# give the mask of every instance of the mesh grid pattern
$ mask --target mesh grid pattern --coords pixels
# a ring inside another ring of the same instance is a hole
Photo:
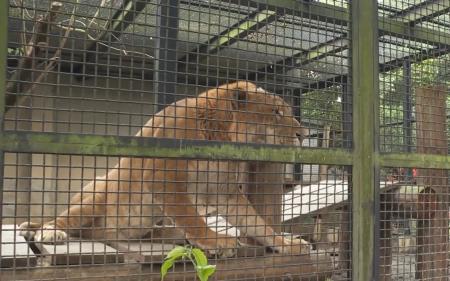
[[[373,78],[350,68],[353,61],[362,61],[353,55],[352,44],[361,45],[351,28],[353,21],[366,20],[352,14],[352,3],[345,0],[296,1],[222,0],[64,0],[60,1],[8,0],[7,62],[5,112],[0,115],[0,138],[12,141],[0,156],[1,247],[0,280],[158,280],[165,255],[178,244],[201,248],[217,270],[212,280],[288,279],[293,280],[350,280],[355,271],[360,275],[361,263],[352,259],[352,250],[358,257],[360,249],[352,249],[352,226],[357,233],[364,228],[358,220],[352,221],[352,208],[360,209],[360,194],[351,195],[365,179],[352,180],[353,144],[353,126],[358,127],[360,104],[353,104],[357,84]],[[377,203],[370,216],[376,224],[375,249],[366,255],[374,256],[374,274],[381,280],[443,280],[448,277],[449,223],[448,174],[446,169],[425,169],[435,157],[448,155],[448,65],[450,45],[450,5],[447,0],[378,0],[378,61],[376,106],[379,119],[373,121],[376,142],[374,163],[385,161],[381,168],[372,164],[377,189],[372,200]],[[186,259],[177,263],[165,278],[172,280],[195,280],[196,270]],[[413,163],[389,163],[389,156],[411,153]],[[63,143],[63,139],[78,146],[74,150]],[[147,149],[152,157],[135,153]],[[186,154],[180,157],[180,149],[187,144]],[[417,153],[431,157],[419,159]]]
[[[89,1],[11,1],[9,5],[8,69],[5,113],[3,123],[5,132],[22,134],[48,133],[53,137],[64,136],[74,140],[81,136],[98,137],[110,136],[111,145],[133,144],[133,138],[157,138],[173,142],[173,150],[185,140],[206,145],[251,144],[260,149],[267,147],[343,149],[351,149],[351,96],[344,76],[349,74],[348,57],[349,30],[346,21],[337,17],[336,7],[347,7],[347,2],[339,1],[323,6],[328,15],[250,1],[143,1],[139,0]],[[25,152],[5,152],[2,200],[2,261],[1,275],[7,280],[102,279],[159,280],[161,265],[166,254],[177,245],[189,245],[201,248],[217,268],[214,280],[241,280],[291,278],[298,280],[304,278],[349,280],[351,273],[350,226],[351,170],[349,166],[297,162],[249,161],[195,157],[183,158],[164,155],[159,158],[147,158],[110,155],[70,154],[62,149],[59,153]],[[193,281],[196,271],[187,261],[180,261],[165,279]]]

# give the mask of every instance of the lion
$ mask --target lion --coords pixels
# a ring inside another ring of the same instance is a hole
[[[137,158],[124,157],[119,159],[118,164],[107,172],[103,177],[99,177],[84,186],[81,192],[73,196],[67,209],[54,219],[43,224],[28,222],[20,224],[21,234],[42,243],[63,243],[70,236],[106,241],[110,239],[122,240],[143,238],[159,222],[165,218],[170,218],[177,228],[181,229],[189,243],[206,251],[207,254],[222,257],[230,257],[235,255],[238,245],[238,238],[224,234],[217,233],[208,227],[203,216],[199,214],[199,205],[212,207],[243,234],[272,249],[277,252],[285,254],[308,254],[310,244],[300,239],[289,239],[275,232],[255,210],[239,186],[237,178],[243,166],[242,162],[231,161],[181,159]],[[293,116],[291,107],[280,97],[265,90],[248,81],[238,81],[233,83],[228,83],[200,94],[196,97],[186,98],[173,103],[154,115],[136,135],[140,137],[219,141],[244,143],[297,145],[303,133],[301,125]]]

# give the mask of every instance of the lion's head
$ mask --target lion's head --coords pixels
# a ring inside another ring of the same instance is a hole
[[[304,130],[298,121],[294,118],[291,106],[280,97],[265,90],[248,81],[237,81],[237,82],[225,84],[215,89],[212,89],[200,95],[198,98],[206,100],[205,105],[207,113],[202,116],[205,120],[209,120],[206,129],[212,132],[227,131],[228,137],[230,141],[249,143],[280,144],[291,145],[298,145],[301,140],[304,136]]]

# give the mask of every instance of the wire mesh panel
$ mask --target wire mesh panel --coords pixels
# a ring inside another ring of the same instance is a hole
[[[381,234],[381,257],[383,264],[381,271],[382,278],[396,280],[424,280],[429,279],[444,280],[448,278],[447,272],[448,268],[448,255],[449,225],[448,221],[449,213],[449,193],[447,189],[448,181],[448,170],[416,169],[411,177],[406,174],[407,168],[383,168],[382,173],[381,196],[380,218]]]
[[[315,184],[283,185],[283,178],[289,175],[286,165],[275,163],[172,159],[152,159],[40,154],[6,153],[5,158],[5,173],[3,194],[2,241],[2,275],[5,280],[51,280],[57,278],[80,279],[93,277],[114,278],[159,278],[159,269],[166,254],[177,245],[191,244],[204,250],[218,270],[217,278],[221,280],[287,277],[297,278],[322,278],[333,275],[345,281],[348,272],[338,270],[339,266],[350,262],[348,248],[349,236],[349,184],[345,167],[336,167],[336,171]],[[194,278],[195,270],[187,264],[176,264],[172,279],[181,274]],[[20,159],[26,156],[32,157],[31,164],[19,164]],[[187,173],[188,182],[182,182],[182,173]],[[186,186],[174,191],[171,185]],[[158,160],[163,165],[156,170]],[[179,168],[173,169],[175,163]]]
[[[200,248],[216,267],[215,280],[293,279],[349,280],[351,275],[351,169],[345,161],[335,160],[332,164],[289,157],[302,147],[320,147],[324,150],[351,150],[351,95],[347,85],[349,74],[349,19],[347,1],[302,4],[250,1],[180,1],[170,0],[58,1],[10,0],[9,4],[8,65],[5,114],[2,125],[7,136],[15,135],[18,146],[4,153],[2,201],[1,280],[107,279],[130,280],[159,279],[165,257],[177,244]],[[196,273],[207,268],[197,263],[192,266],[186,255],[165,278],[175,280],[194,280]],[[150,143],[155,145],[152,157],[144,157],[135,150]],[[178,149],[185,143],[202,146],[202,151],[188,150],[181,158]],[[63,138],[73,144],[85,143],[76,149],[63,143]],[[285,156],[270,154],[268,148],[279,149]],[[273,155],[273,159],[260,160],[258,155]],[[214,149],[221,149],[226,155],[215,154]]]
[[[448,41],[450,37],[448,31],[450,20],[448,14],[449,4],[445,1],[428,2],[424,1],[384,1],[380,8],[382,27],[380,31],[380,91],[381,105],[380,109],[381,125],[381,149],[386,152],[410,152],[419,150],[417,139],[420,129],[417,123],[422,114],[420,104],[429,102],[433,91],[442,91],[444,96],[448,95]],[[406,24],[411,26],[411,35],[398,32],[399,27]],[[430,121],[434,123],[443,121]],[[420,35],[415,34],[420,31]]]
[[[312,129],[311,135],[321,136],[324,126],[330,126],[333,141],[330,145],[343,148],[343,132],[350,132],[348,126],[342,126],[342,113],[349,113],[349,98],[344,95],[347,76],[338,76],[348,73],[348,28],[338,9],[347,4],[336,1],[335,5],[320,6],[325,15],[288,9],[271,7],[251,2],[227,1],[122,1],[57,1],[10,1],[10,25],[9,54],[10,76],[8,86],[5,129],[116,135],[132,135],[156,112],[172,102],[236,80],[256,81],[258,86],[281,95],[291,104],[296,115],[302,115],[303,123]]]
[[[448,62],[449,39],[448,26],[450,20],[448,13],[450,6],[447,1],[384,1],[380,6],[381,15],[380,42],[380,115],[381,126],[380,135],[381,151],[386,152],[414,152],[439,156],[448,155],[448,113],[447,106],[449,98],[447,66]],[[405,163],[381,170],[381,181],[385,180],[389,182],[381,186],[381,247],[382,261],[381,274],[385,280],[448,280],[449,225],[448,172],[444,169],[420,169],[425,160],[412,165]],[[406,34],[399,32],[399,28],[409,25],[410,31]]]

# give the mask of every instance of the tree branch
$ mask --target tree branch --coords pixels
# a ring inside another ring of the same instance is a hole
[[[26,91],[26,81],[33,83],[32,78],[34,59],[39,56],[43,47],[47,45],[47,38],[51,26],[55,20],[62,5],[60,2],[53,2],[48,13],[44,16],[42,15],[38,16],[31,38],[27,45],[23,47],[24,49],[24,53],[19,62],[16,70],[7,84],[6,91],[6,106],[10,107],[14,105],[18,102],[18,96]]]

